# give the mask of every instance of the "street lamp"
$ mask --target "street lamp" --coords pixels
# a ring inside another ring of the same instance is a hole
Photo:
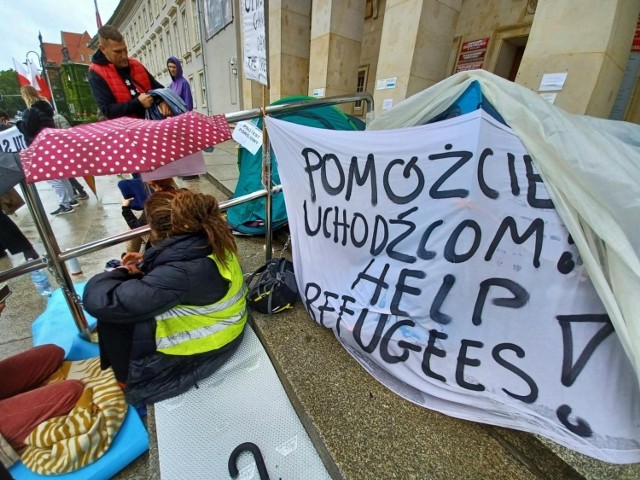
[[[26,57],[26,61],[24,62],[23,63],[28,66],[28,55],[31,53],[35,54],[37,56],[38,60],[38,64],[42,69],[43,67],[40,55],[36,52],[32,50],[31,50],[27,52],[25,56]]]
[[[51,93],[51,98],[55,111],[57,111],[57,107],[50,80],[48,73],[45,67],[46,63],[46,59],[42,41],[42,36],[39,31],[38,39],[39,39],[41,54],[39,54],[35,51],[31,50],[27,52],[25,56],[26,60],[24,63],[28,66],[29,59],[28,56],[31,53],[35,54],[38,58],[38,62],[42,71],[47,84]]]

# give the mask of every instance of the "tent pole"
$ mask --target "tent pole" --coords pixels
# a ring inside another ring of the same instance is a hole
[[[263,85],[262,94],[263,92],[263,105],[262,112],[263,122],[262,126],[263,136],[262,152],[263,162],[263,182],[264,187],[267,191],[267,195],[265,201],[265,215],[266,223],[265,246],[266,261],[269,261],[272,257],[272,192],[272,177],[271,158],[269,145],[268,134],[266,127],[266,112],[268,91],[267,87]]]
[[[68,271],[64,262],[60,260],[59,256],[61,252],[34,183],[29,185],[22,179],[21,186],[26,202],[33,217],[34,222],[44,246],[46,252],[46,256],[43,260],[44,264],[48,267],[61,287],[65,298],[72,314],[75,323],[82,337],[89,342],[90,338],[90,330],[81,305],[80,299],[75,291],[74,286]]]

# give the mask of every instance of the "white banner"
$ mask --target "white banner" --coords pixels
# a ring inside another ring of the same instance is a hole
[[[5,130],[0,131],[0,151],[5,152],[17,152],[27,148],[26,143],[24,137],[20,131],[15,126]]]
[[[635,375],[592,284],[583,268],[578,252],[551,203],[535,166],[515,133],[479,110],[453,119],[424,126],[381,131],[345,132],[310,128],[267,117],[270,137],[279,165],[291,232],[296,277],[305,307],[315,321],[332,330],[343,345],[365,369],[398,394],[415,403],[456,417],[539,433],[577,451],[608,462],[625,463],[640,462],[640,392]]]
[[[243,43],[243,61],[245,77],[250,80],[254,80],[268,87],[267,49],[266,30],[266,17],[265,4],[264,0],[247,0],[240,3],[242,21]]]

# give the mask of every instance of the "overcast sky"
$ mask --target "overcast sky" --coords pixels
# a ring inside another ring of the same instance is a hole
[[[15,57],[17,61],[24,62],[28,51],[33,50],[40,54],[38,31],[42,32],[43,43],[61,43],[61,31],[77,33],[82,33],[86,30],[92,38],[97,32],[94,0],[0,0],[2,7],[2,32],[0,36],[0,70],[14,69],[12,57]],[[118,5],[119,0],[97,0],[98,7],[102,23],[106,24]],[[38,64],[37,57],[32,53],[28,57]]]

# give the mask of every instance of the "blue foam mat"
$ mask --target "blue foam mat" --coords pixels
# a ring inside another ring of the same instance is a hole
[[[90,465],[71,473],[53,476],[37,474],[29,470],[20,462],[14,465],[10,470],[11,475],[17,480],[43,479],[70,480],[108,480],[142,454],[148,450],[149,442],[148,433],[135,408],[129,407],[126,417],[115,439],[108,451],[99,459]],[[80,336],[61,289],[57,289],[49,299],[45,311],[36,319],[32,325],[33,342],[34,346],[50,343],[56,344],[65,350],[67,360],[77,360],[94,357],[99,354],[98,346],[85,340]],[[82,295],[85,284],[74,284],[77,293]],[[94,327],[97,321],[85,313],[90,327]]]

